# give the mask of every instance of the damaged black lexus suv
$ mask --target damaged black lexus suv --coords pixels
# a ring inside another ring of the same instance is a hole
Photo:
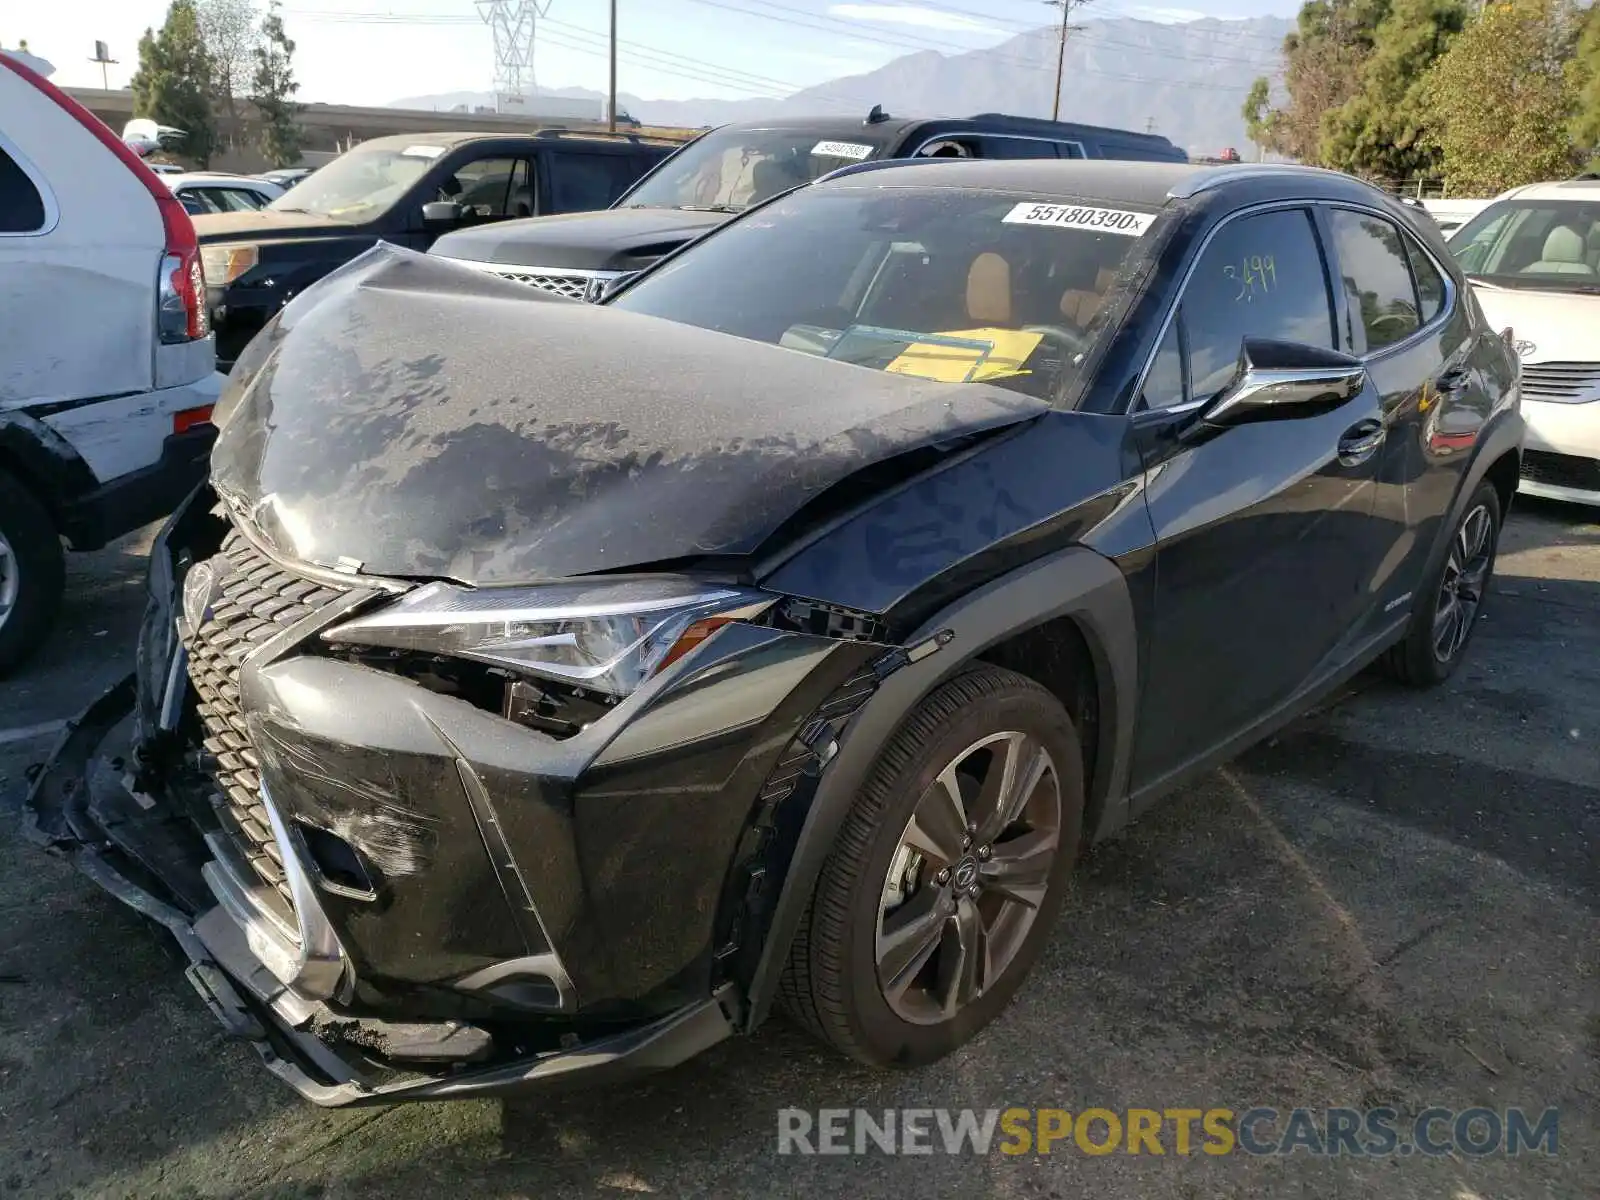
[[[1008,1004],[1060,917],[1075,856],[1180,782],[1265,734],[1373,659],[1412,684],[1442,681],[1461,659],[1483,599],[1523,440],[1515,357],[1481,315],[1436,233],[1354,179],[1302,169],[1029,161],[863,164],[754,208],[592,306],[382,245],[292,300],[243,354],[220,408],[211,477],[156,542],[137,671],[70,728],[28,797],[32,833],[176,936],[206,1004],[305,1097],[329,1105],[485,1095],[662,1069],[761,1022],[775,1002],[837,1050],[880,1066],[925,1064],[969,1040]]]

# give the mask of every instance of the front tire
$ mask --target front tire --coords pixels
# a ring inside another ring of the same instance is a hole
[[[878,1066],[918,1066],[937,1060],[970,1040],[1004,1009],[1038,957],[1063,900],[1081,836],[1084,792],[1081,745],[1068,713],[1046,689],[1013,672],[984,664],[942,684],[913,711],[889,740],[837,838],[794,942],[781,993],[785,1009],[822,1040],[859,1061]]]
[[[4,676],[37,649],[57,613],[64,585],[64,557],[58,532],[48,511],[18,480],[0,470],[0,676]]]
[[[1492,482],[1480,483],[1453,531],[1442,561],[1435,566],[1413,604],[1413,614],[1404,639],[1389,650],[1381,662],[1388,675],[1407,685],[1421,687],[1437,685],[1450,677],[1464,656],[1482,610],[1495,565],[1502,515],[1499,495]]]

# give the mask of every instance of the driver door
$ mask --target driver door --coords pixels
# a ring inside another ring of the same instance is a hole
[[[441,233],[497,221],[536,215],[538,210],[534,185],[535,176],[531,160],[501,153],[455,162],[431,178],[419,192],[417,206],[436,201],[451,201],[461,206],[461,212],[454,225],[428,225],[415,237],[413,249],[426,249]]]
[[[1213,233],[1183,286],[1180,302],[1149,369],[1133,419],[1146,470],[1145,497],[1156,536],[1156,588],[1135,749],[1134,789],[1156,785],[1256,725],[1349,655],[1359,634],[1363,584],[1384,553],[1373,515],[1383,435],[1379,398],[1371,385],[1332,411],[1287,415],[1201,433],[1200,414],[1229,384],[1246,336],[1335,348],[1335,298],[1325,255],[1309,209],[1287,208],[1234,216]]]

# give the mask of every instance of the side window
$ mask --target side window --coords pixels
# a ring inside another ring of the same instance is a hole
[[[630,169],[629,160],[623,155],[588,152],[562,148],[550,157],[552,199],[555,212],[580,212],[607,208],[620,192]]]
[[[983,135],[975,139],[978,144],[980,157],[988,159],[1053,159],[1057,158],[1056,143],[1048,141],[997,135]]]
[[[1059,157],[1063,159],[1084,159],[1086,155],[1082,144],[1075,142],[1062,142],[1057,144]]]
[[[21,167],[4,150],[0,148],[0,233],[31,233],[42,228],[45,222],[45,205],[37,188]]]
[[[1194,400],[1211,399],[1229,382],[1236,368],[1244,338],[1251,337],[1302,343],[1331,349],[1334,345],[1331,299],[1325,265],[1308,211],[1292,209],[1238,218],[1224,225],[1211,240],[1194,268],[1181,300],[1189,359],[1189,396]]]
[[[441,183],[439,199],[454,200],[479,218],[494,218],[515,215],[516,195],[520,179],[526,179],[526,167],[522,160],[500,157],[479,159],[462,165]]]
[[[1387,221],[1372,215],[1334,208],[1329,214],[1350,316],[1349,334],[1356,354],[1372,352],[1407,338],[1421,325],[1417,295],[1399,229]]]
[[[1140,392],[1140,407],[1150,409],[1168,408],[1183,404],[1188,398],[1181,350],[1180,331],[1183,321],[1183,313],[1180,307],[1157,350]]]
[[[1419,295],[1421,321],[1425,324],[1435,318],[1444,306],[1445,286],[1443,278],[1430,257],[1411,237],[1405,237],[1404,242]]]

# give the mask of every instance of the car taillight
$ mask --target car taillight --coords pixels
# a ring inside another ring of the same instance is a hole
[[[205,301],[206,283],[197,248],[185,253],[173,251],[169,239],[169,247],[162,260],[158,304],[158,325],[160,340],[164,343],[176,343],[204,338],[209,332],[209,316]]]
[[[10,56],[0,55],[0,65],[10,70],[45,95],[103,143],[141,182],[154,200],[162,219],[165,244],[158,291],[158,329],[162,342],[182,342],[206,337],[210,327],[205,301],[205,283],[194,226],[178,198],[140,158],[110,128],[83,105],[30,68]]]

